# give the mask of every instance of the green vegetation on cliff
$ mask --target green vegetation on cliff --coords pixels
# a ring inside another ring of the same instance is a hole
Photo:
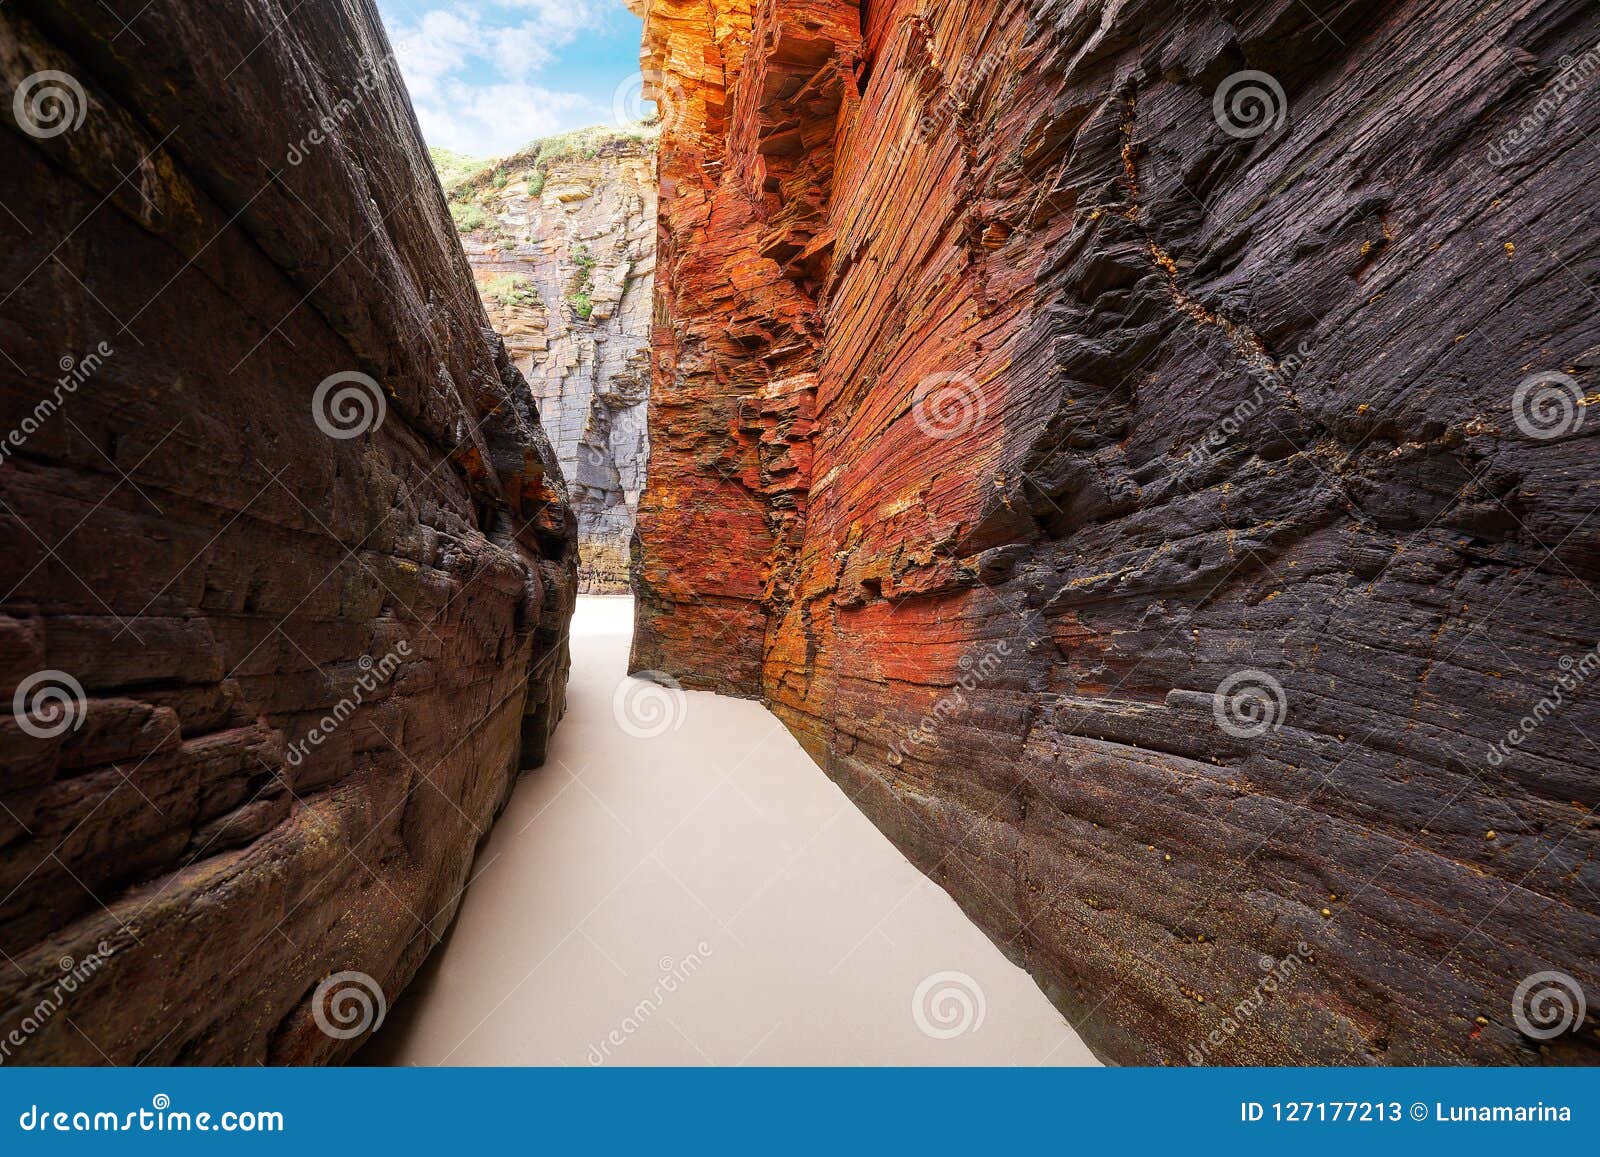
[[[528,305],[537,304],[540,300],[537,289],[530,279],[513,274],[506,274],[492,279],[482,286],[481,291],[483,297],[495,301],[504,306]]]
[[[573,260],[577,270],[577,277],[574,291],[569,299],[578,317],[587,322],[591,319],[594,309],[591,294],[594,287],[593,274],[596,264],[595,259],[584,245],[580,244],[573,251]]]
[[[633,152],[654,152],[660,130],[654,122],[619,128],[608,126],[594,126],[535,140],[509,156],[486,161],[439,148],[428,150],[450,204],[451,215],[459,232],[470,233],[489,224],[493,216],[485,209],[485,200],[519,180],[524,181],[527,197],[538,197],[544,190],[550,165],[559,162]]]
[[[449,210],[458,232],[469,233],[488,224],[489,216],[481,204],[473,202],[450,201]]]
[[[457,183],[481,169],[485,163],[483,159],[441,148],[429,148],[429,154],[441,182],[447,192]]]

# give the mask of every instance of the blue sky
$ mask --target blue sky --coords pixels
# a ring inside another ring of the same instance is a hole
[[[617,121],[619,108],[625,117],[640,115],[638,88],[640,21],[618,0],[377,0],[428,144],[483,157],[506,154],[535,138],[580,127]]]

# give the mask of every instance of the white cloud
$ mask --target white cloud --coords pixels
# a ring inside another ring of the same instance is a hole
[[[568,43],[581,32],[599,30],[605,22],[606,5],[595,0],[501,0],[501,7],[535,13],[528,23],[541,27],[548,36],[560,38],[559,43]]]
[[[559,50],[588,32],[598,32],[605,24],[608,4],[603,0],[481,0],[418,14],[409,6],[398,12],[386,4],[391,40],[428,143],[481,156],[503,155],[534,138],[598,119],[606,112],[588,97],[539,85],[532,78],[555,59]]]
[[[419,23],[409,26],[402,25],[395,28],[392,35],[393,45],[403,73],[414,96],[435,89],[443,78],[465,66],[477,45],[482,42],[482,30],[475,22],[448,11],[433,11],[424,15]]]
[[[554,91],[529,83],[504,83],[488,86],[472,86],[456,81],[447,81],[434,96],[426,100],[413,97],[427,142],[479,157],[504,156],[534,139],[597,120],[601,111],[590,99],[579,94]]]

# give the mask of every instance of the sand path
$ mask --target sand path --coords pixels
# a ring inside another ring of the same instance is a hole
[[[690,691],[679,699],[624,676],[632,615],[631,599],[584,598],[575,618],[569,709],[545,768],[526,775],[480,856],[452,934],[397,1005],[358,1063],[443,1064],[1083,1064],[1094,1059],[1024,972],[1013,965],[863,817],[767,710],[755,703]],[[680,725],[652,737],[651,699]],[[624,730],[613,710],[619,687],[635,733]]]

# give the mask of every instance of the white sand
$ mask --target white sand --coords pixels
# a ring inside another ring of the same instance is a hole
[[[569,708],[545,768],[525,776],[480,858],[452,935],[397,1005],[359,1062],[417,1064],[1094,1064],[1092,1056],[1024,972],[1007,961],[941,889],[927,881],[854,807],[767,710],[756,704],[704,693],[684,693],[680,728],[653,738],[630,737],[616,722],[612,699],[624,675],[632,618],[632,600],[584,598],[576,614]],[[922,1020],[941,1037],[920,1030],[912,1005],[920,985],[939,972],[963,975],[928,982]]]

